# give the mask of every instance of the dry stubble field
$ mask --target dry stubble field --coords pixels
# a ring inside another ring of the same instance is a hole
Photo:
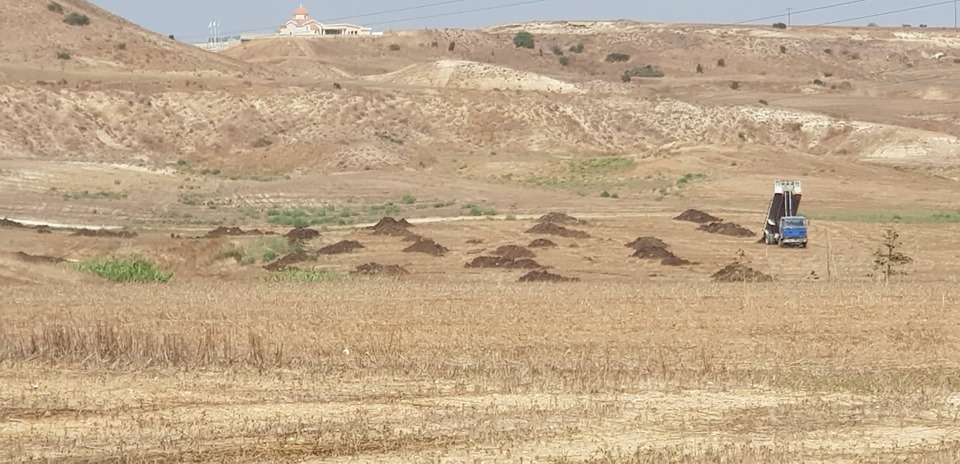
[[[804,280],[802,274],[822,261],[826,250],[822,238],[804,252],[748,244],[752,239],[712,238],[695,247],[698,231],[674,221],[644,219],[654,232],[673,242],[681,255],[707,263],[654,278],[659,264],[618,265],[615,258],[629,253],[618,240],[637,229],[613,220],[586,228],[599,237],[538,254],[559,273],[583,277],[579,283],[520,284],[510,270],[466,272],[462,268],[465,247],[454,242],[468,228],[490,239],[489,246],[516,240],[525,223],[504,221],[417,226],[455,249],[447,258],[412,258],[410,278],[291,284],[198,279],[151,286],[90,284],[7,287],[0,297],[0,460],[40,459],[69,462],[195,461],[516,462],[759,462],[807,460],[893,462],[954,462],[959,458],[957,377],[959,296],[949,263],[935,258],[955,251],[938,238],[953,227],[904,225],[905,235],[916,241],[917,273],[903,283],[882,286],[855,276],[870,250],[853,251],[875,228],[821,223],[818,230],[836,235],[842,281]],[[739,245],[766,271],[795,257],[801,261],[777,282],[766,284],[714,284],[703,276]],[[349,260],[367,260],[365,253],[384,255],[399,239],[375,241],[364,232],[343,232],[374,247]],[[630,278],[592,274],[583,256],[620,267]]]

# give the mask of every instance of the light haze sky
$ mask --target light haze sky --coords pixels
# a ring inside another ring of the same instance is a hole
[[[311,17],[320,21],[439,3],[449,4],[355,18],[345,18],[339,21],[371,26],[376,30],[431,28],[472,28],[513,22],[538,20],[623,19],[652,22],[733,23],[755,18],[783,14],[783,18],[762,21],[757,23],[768,24],[781,20],[787,23],[786,10],[790,6],[795,11],[843,3],[850,0],[616,0],[547,0],[540,3],[432,18],[411,19],[518,3],[526,0],[356,0],[352,1],[302,0],[311,13]],[[220,20],[222,35],[238,35],[242,32],[267,33],[289,18],[301,0],[91,0],[97,5],[155,32],[165,35],[174,34],[177,39],[187,42],[206,42],[209,21]],[[862,0],[854,4],[792,16],[792,24],[818,24],[937,3],[939,0]],[[954,4],[948,4],[912,11],[843,23],[860,26],[874,21],[880,25],[925,24],[932,26],[954,26]]]

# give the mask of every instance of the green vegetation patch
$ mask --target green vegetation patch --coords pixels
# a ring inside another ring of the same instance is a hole
[[[271,273],[266,280],[277,283],[301,283],[324,282],[332,282],[346,280],[347,276],[324,269],[288,269],[283,271]]]
[[[637,164],[634,159],[625,157],[602,157],[598,158],[593,158],[577,161],[570,164],[570,170],[572,173],[588,175],[588,174],[599,175],[611,174],[635,167]]]
[[[128,198],[128,194],[121,192],[99,191],[92,192],[85,190],[81,191],[67,192],[62,194],[63,200],[123,200]]]
[[[960,210],[956,211],[803,211],[804,215],[811,219],[842,222],[881,223],[894,223],[933,224],[940,223],[945,224],[960,223]]]
[[[151,262],[138,258],[112,258],[85,262],[76,266],[79,271],[94,275],[114,282],[133,283],[167,283],[172,279],[173,274],[164,272]]]
[[[707,179],[707,174],[701,173],[686,173],[680,178],[676,182],[676,186],[680,188],[695,182]]]

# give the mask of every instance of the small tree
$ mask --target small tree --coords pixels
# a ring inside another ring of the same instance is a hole
[[[874,258],[873,266],[874,272],[872,276],[880,278],[884,282],[889,281],[891,276],[900,275],[906,275],[906,272],[901,268],[913,262],[913,259],[900,251],[903,246],[898,232],[891,229],[885,230],[883,242],[873,254]]]
[[[64,18],[64,22],[70,25],[79,26],[85,26],[90,24],[90,19],[85,15],[83,15],[75,12],[69,14]]]
[[[516,48],[522,48],[533,49],[535,46],[535,41],[533,36],[530,32],[522,31],[517,33],[514,37],[513,42]]]
[[[696,67],[696,73],[701,74],[703,74],[703,65],[698,63]]]

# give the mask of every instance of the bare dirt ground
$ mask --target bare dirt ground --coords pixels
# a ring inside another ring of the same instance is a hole
[[[216,55],[158,36],[79,0],[63,0],[61,13],[47,3],[17,0],[0,5],[0,350],[0,460],[396,462],[424,461],[645,462],[953,462],[960,459],[957,327],[960,215],[956,201],[960,108],[955,103],[960,37],[954,30],[859,27],[844,28],[643,24],[623,21],[535,23],[470,30],[396,31],[377,38],[256,40]],[[783,249],[757,244],[758,236],[718,234],[737,225],[759,233],[774,179],[800,179],[805,189],[800,211],[811,218],[809,248]],[[887,229],[897,229],[912,263],[888,285],[876,283],[873,254]],[[154,284],[117,284],[101,276],[146,271]],[[621,79],[625,70],[653,64],[665,77]],[[534,49],[516,48],[511,39],[521,29],[535,35]],[[72,11],[90,17],[87,26],[66,26],[63,18]],[[714,216],[691,222],[674,219],[691,208]]]

